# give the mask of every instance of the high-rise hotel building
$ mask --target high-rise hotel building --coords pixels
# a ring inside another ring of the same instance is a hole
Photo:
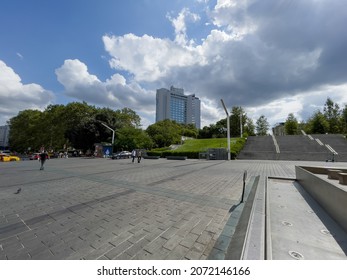
[[[2,149],[6,149],[9,145],[9,132],[10,128],[9,125],[3,125],[5,126],[0,126],[0,150]]]
[[[180,88],[175,88],[171,85],[170,89],[161,88],[156,90],[156,122],[167,119],[173,120],[179,123],[188,124],[194,124],[196,128],[200,129],[200,99],[193,94],[191,95],[184,95],[184,90]]]

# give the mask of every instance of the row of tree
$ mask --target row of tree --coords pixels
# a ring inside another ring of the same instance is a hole
[[[42,112],[38,110],[26,110],[22,111],[16,116],[9,120],[10,129],[9,142],[12,149],[19,152],[36,151],[43,145],[48,148],[56,151],[66,149],[70,147],[81,149],[85,151],[92,148],[95,143],[110,142],[112,134],[103,124],[104,123],[118,131],[118,144],[121,145],[125,141],[123,135],[132,134],[131,142],[142,141],[136,144],[146,146],[146,141],[150,142],[149,137],[139,128],[140,124],[140,117],[132,110],[128,108],[114,111],[108,108],[97,108],[84,103],[73,102],[66,105],[50,105]],[[133,144],[127,141],[127,144],[131,145]]]
[[[299,122],[292,112],[289,114],[284,124],[285,134],[290,135],[300,134],[302,130],[309,134],[347,134],[347,105],[345,105],[344,109],[340,109],[340,106],[336,103],[330,98],[327,98],[322,111],[318,110],[305,122]]]
[[[257,120],[255,125],[252,119],[248,117],[243,108],[234,106],[236,107],[232,107],[231,114],[229,118],[230,122],[230,137],[237,137],[246,136],[263,135],[267,135],[270,126],[268,122],[266,117],[262,114]],[[203,127],[199,132],[198,138],[222,138],[226,137],[227,123],[227,118],[224,118],[215,124],[211,124],[208,126]]]
[[[108,108],[99,108],[83,103],[74,102],[66,105],[50,105],[43,112],[38,110],[26,110],[22,111],[16,116],[9,120],[10,130],[9,142],[11,149],[20,152],[36,152],[43,145],[50,150],[59,151],[66,150],[70,148],[80,149],[84,151],[93,150],[94,143],[111,143],[112,139],[113,133],[107,126],[115,131],[114,151],[127,150],[131,150],[137,148],[151,149],[153,147],[161,147],[168,146],[174,143],[179,143],[182,135],[196,138],[198,135],[198,130],[192,125],[182,125],[172,121],[167,120],[159,122],[150,126],[145,130],[141,129],[140,117],[132,110],[128,108],[114,111]]]
[[[340,106],[330,98],[327,98],[322,111],[318,110],[306,121],[299,122],[292,112],[289,114],[284,124],[284,133],[287,135],[301,134],[301,130],[309,134],[347,134],[347,105],[345,105],[344,109],[340,109]],[[230,120],[231,137],[240,137],[242,128],[242,137],[258,135],[261,136],[269,134],[269,124],[266,117],[262,114],[256,121],[255,126],[253,122],[246,114],[242,107],[233,107],[231,111]],[[226,137],[227,118],[225,118],[209,126],[205,126],[199,133],[198,138],[217,138]]]
[[[197,138],[225,138],[227,133],[227,119],[225,118],[200,130],[196,129],[194,125],[184,125],[168,120],[161,121],[151,125],[145,130],[141,129],[141,119],[133,110],[126,108],[114,111],[108,108],[99,108],[83,103],[74,102],[66,105],[50,105],[43,112],[38,110],[23,110],[9,121],[10,129],[9,143],[12,149],[19,152],[37,151],[43,145],[48,148],[57,151],[67,149],[71,147],[85,151],[92,149],[95,143],[112,142],[112,131],[105,126],[115,129],[115,137],[114,150],[131,150],[135,148],[144,148],[148,149],[160,147],[166,147],[172,144],[180,143],[182,136]],[[347,104],[342,111],[338,105],[328,98],[322,111],[317,111],[305,122],[299,123],[293,114],[289,114],[284,126],[286,135],[299,134],[303,130],[307,133],[313,134],[336,133],[347,134]],[[247,115],[242,107],[232,107],[230,118],[231,137],[240,137],[242,129],[243,136],[260,135],[267,135],[269,131],[269,123],[264,115],[260,116],[255,124]]]

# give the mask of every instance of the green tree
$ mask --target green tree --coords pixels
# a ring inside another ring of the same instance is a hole
[[[256,122],[256,129],[257,135],[262,136],[263,136],[267,135],[269,128],[269,124],[266,117],[263,115],[261,115]]]
[[[90,106],[85,103],[76,103],[71,105],[76,107],[75,112],[70,118],[71,120],[66,131],[66,135],[73,147],[84,150],[91,149],[95,143],[111,143],[113,132],[104,125],[106,125],[116,131],[116,137],[115,142],[120,135],[119,131],[124,128],[135,128],[140,126],[140,118],[136,113],[136,112],[128,108],[114,111],[109,108],[97,108]],[[117,143],[116,149],[123,149],[129,146],[134,137],[127,133],[128,138],[125,141],[123,135],[122,137],[123,142],[119,141]],[[120,144],[124,142],[124,147]]]
[[[171,145],[171,144],[175,144],[180,143],[181,139],[181,134],[182,128],[177,122],[166,119],[167,120],[160,121],[156,123],[149,126],[146,130],[147,133],[151,138],[154,144],[154,147],[167,147]]]
[[[308,133],[315,134],[324,134],[328,132],[329,130],[329,124],[322,112],[319,111],[319,110],[314,113],[314,114],[308,121],[307,125],[308,131]]]
[[[288,116],[286,121],[284,125],[285,133],[288,135],[293,135],[298,134],[298,122],[293,113],[290,113]]]
[[[194,124],[180,124],[182,128],[182,129],[181,133],[183,137],[184,136],[193,138],[197,138],[199,132],[198,131],[198,130]]]
[[[244,129],[243,135],[255,136],[255,126],[252,119],[247,117],[246,122]]]
[[[345,105],[345,107],[342,111],[341,117],[342,129],[342,133],[347,134],[347,105]]]
[[[342,131],[341,120],[341,116],[340,109],[338,104],[333,102],[331,98],[327,98],[326,102],[325,102],[323,110],[324,112],[324,116],[329,124],[328,133],[339,133]]]
[[[57,150],[62,149],[67,140],[65,137],[66,124],[65,111],[65,105],[49,105],[43,113],[43,123],[46,130],[44,136],[45,140],[44,142],[47,149],[52,150]]]
[[[248,119],[242,107],[241,107],[236,106],[232,107],[230,118],[230,133],[231,137],[240,137],[241,135],[241,121],[242,123],[242,128],[243,132]]]
[[[117,131],[117,135],[115,143],[116,150],[120,151],[121,150],[128,150],[130,151],[134,149],[151,149],[153,146],[153,141],[145,131],[139,128],[129,127],[123,127]]]
[[[114,111],[109,108],[98,108],[89,105],[85,102],[74,102],[66,105],[49,105],[43,112],[36,110],[26,110],[21,112],[9,121],[10,129],[10,143],[13,149],[20,152],[26,152],[29,148],[33,151],[37,151],[42,145],[49,149],[59,150],[65,147],[72,147],[85,150],[92,149],[95,143],[112,141],[112,131],[106,128],[103,123],[114,129],[118,130],[125,127],[136,128],[140,127],[140,117],[133,110],[126,108]],[[142,139],[148,139],[144,135]],[[134,138],[129,136],[129,139]]]
[[[137,128],[141,126],[141,119],[136,113],[136,112],[129,108],[124,108],[120,110],[116,110],[115,114],[116,122],[115,127],[118,128],[129,126],[135,127]]]
[[[9,143],[12,149],[19,152],[36,151],[44,144],[44,137],[47,128],[45,124],[42,123],[43,119],[43,112],[36,110],[23,110],[16,116],[10,119],[9,124],[10,128]]]

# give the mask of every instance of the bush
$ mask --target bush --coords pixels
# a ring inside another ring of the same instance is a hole
[[[164,152],[158,151],[148,151],[147,154],[149,156],[158,156],[162,157],[162,153]]]

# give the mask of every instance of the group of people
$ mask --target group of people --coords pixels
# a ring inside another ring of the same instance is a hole
[[[131,153],[132,161],[134,164],[135,158],[137,158],[137,162],[140,163],[142,158],[142,151],[140,150],[133,149]]]
[[[45,162],[48,157],[48,154],[43,145],[40,150],[40,156],[39,154],[40,159],[41,167],[40,165],[40,170],[44,170],[44,166]],[[137,162],[140,163],[142,158],[142,152],[143,151],[134,149],[131,154],[133,164],[135,162],[135,158],[137,158]]]

